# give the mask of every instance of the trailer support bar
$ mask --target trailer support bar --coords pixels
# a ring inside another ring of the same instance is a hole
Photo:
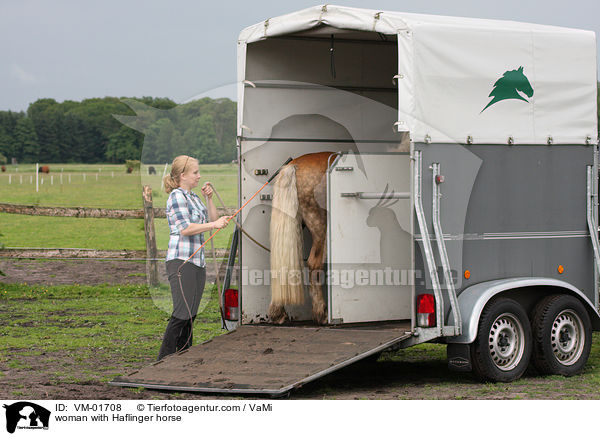
[[[436,306],[436,318],[438,337],[442,334],[444,322],[443,316],[444,312],[443,307],[443,300],[441,293],[440,286],[437,273],[437,269],[432,249],[431,242],[422,203],[422,151],[414,151],[414,204],[421,236],[427,266],[433,289]]]
[[[453,316],[455,323],[455,331],[451,332],[453,336],[455,334],[461,335],[462,322],[454,285],[441,225],[440,212],[440,200],[442,196],[438,182],[440,174],[440,163],[432,163],[432,170],[433,199],[432,210],[432,219],[439,255],[443,270],[444,278]]]
[[[593,183],[594,179],[593,166],[587,166],[587,218],[588,228],[593,248],[595,264],[597,273],[600,273],[600,245],[598,233],[598,228],[594,214],[594,209],[596,197],[594,193]],[[596,303],[597,309],[600,305],[598,300],[598,296],[596,296],[597,304]]]

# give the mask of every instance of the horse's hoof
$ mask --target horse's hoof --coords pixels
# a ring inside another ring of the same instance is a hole
[[[289,321],[289,318],[285,310],[284,306],[280,306],[271,304],[268,311],[268,316],[271,323],[280,325],[285,323]]]
[[[287,314],[283,314],[285,315],[277,320],[273,320],[273,324],[281,325],[285,324],[289,322],[289,318],[288,318]]]
[[[321,325],[325,325],[327,322],[327,312],[325,311],[321,311],[323,312],[319,312],[313,313],[313,321],[318,324]]]

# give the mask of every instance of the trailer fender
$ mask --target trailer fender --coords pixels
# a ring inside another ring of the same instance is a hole
[[[540,287],[557,288],[566,293],[578,297],[584,304],[588,310],[595,330],[600,329],[600,317],[594,305],[584,293],[573,285],[563,281],[549,278],[537,277],[520,277],[483,282],[476,284],[467,288],[458,295],[458,303],[462,321],[462,334],[454,337],[447,338],[447,343],[471,344],[476,338],[480,316],[484,308],[491,298],[505,292],[527,287]],[[453,317],[451,313],[448,319],[449,326],[453,324]]]

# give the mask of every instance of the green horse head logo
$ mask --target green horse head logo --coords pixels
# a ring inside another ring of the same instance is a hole
[[[515,70],[506,71],[501,78],[494,83],[493,88],[488,97],[494,97],[485,107],[481,112],[485,111],[490,106],[502,100],[511,99],[516,99],[529,102],[521,93],[525,94],[527,97],[532,98],[534,91],[529,81],[523,72],[523,67],[521,66]]]

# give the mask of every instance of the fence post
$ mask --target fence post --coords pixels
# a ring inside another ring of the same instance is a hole
[[[145,228],[146,248],[146,255],[147,259],[146,266],[146,273],[148,284],[151,288],[159,285],[158,279],[157,260],[157,252],[154,222],[154,212],[152,198],[152,188],[148,185],[143,185],[143,192],[144,224]]]

